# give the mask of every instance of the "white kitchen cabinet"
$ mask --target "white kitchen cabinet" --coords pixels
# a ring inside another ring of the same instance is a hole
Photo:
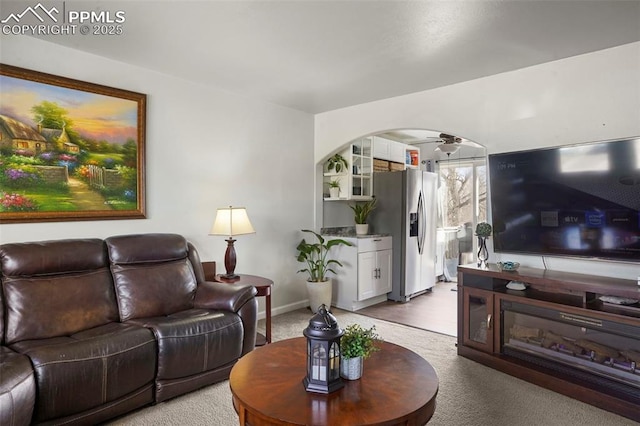
[[[389,161],[405,164],[406,154],[406,149],[410,147],[409,145],[397,142],[394,142],[390,147],[390,152]]]
[[[372,200],[373,192],[373,137],[365,137],[355,141],[340,153],[346,160],[348,164],[348,168],[344,173],[338,174],[328,171],[326,164],[323,177],[325,201],[342,200]],[[337,199],[328,197],[328,183],[332,180],[338,180],[340,184],[340,195]]]
[[[392,249],[384,250],[366,252],[358,254],[358,300],[361,301],[390,292],[391,290],[391,269]]]
[[[390,140],[379,137],[373,137],[373,157],[377,159],[386,160],[390,160],[391,150],[391,145],[396,143]]]
[[[333,299],[332,304],[339,308],[351,311],[355,311],[387,300],[387,293],[391,291],[392,280],[392,236],[372,236],[371,237],[349,238],[342,238],[354,244],[350,246],[338,246],[333,248],[330,254],[330,258],[338,260],[344,265],[335,269],[337,273],[334,279]],[[334,236],[323,236],[327,239],[338,238]]]
[[[373,158],[399,163],[405,165],[405,168],[418,168],[420,160],[420,151],[418,147],[411,145],[378,137],[372,137],[373,141]]]
[[[405,149],[408,145],[395,141],[375,136],[377,137],[373,137],[373,157],[377,159],[396,162],[404,164],[405,162]]]
[[[373,158],[372,154],[373,146],[373,137],[365,137],[357,140],[351,144],[349,156],[350,160],[351,174],[351,184],[349,198],[355,200],[368,200],[372,198],[373,194]]]

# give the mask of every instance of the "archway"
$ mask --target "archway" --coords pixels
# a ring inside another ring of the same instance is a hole
[[[436,273],[442,279],[450,280],[455,278],[455,270],[458,263],[470,263],[474,261],[475,243],[472,232],[477,222],[486,220],[486,147],[460,136],[437,130],[423,129],[395,129],[371,133],[362,138],[372,138],[373,143],[387,141],[400,143],[418,150],[420,158],[416,168],[438,174],[439,178],[437,207],[438,215],[437,228],[438,260]],[[358,200],[348,195],[339,200],[319,197],[319,222],[323,229],[347,228],[354,225],[353,213],[349,206]],[[361,138],[346,143],[330,155],[345,151]],[[326,195],[328,188],[323,179],[319,177],[318,182],[323,182],[320,194]],[[329,155],[317,166],[321,175],[327,169],[323,167]],[[389,160],[390,167],[400,168],[402,164]],[[376,162],[375,166],[381,166],[374,155]],[[411,159],[406,158],[404,163],[410,163]],[[375,184],[375,173],[372,180]],[[372,152],[380,152],[376,148]],[[375,168],[374,173],[381,170]]]

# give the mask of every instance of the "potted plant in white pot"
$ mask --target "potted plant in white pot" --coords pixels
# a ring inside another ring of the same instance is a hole
[[[327,259],[327,255],[332,247],[340,245],[352,246],[351,242],[341,239],[335,239],[327,240],[319,234],[311,230],[306,229],[301,231],[315,235],[316,242],[312,243],[308,242],[303,238],[296,248],[298,251],[297,260],[306,264],[306,268],[302,269],[296,272],[308,272],[308,277],[306,283],[310,304],[310,308],[314,312],[323,304],[328,307],[331,307],[332,291],[332,281],[326,274],[330,272],[334,274],[336,273],[331,267],[334,265],[343,266],[338,260],[332,259]]]
[[[379,349],[375,344],[381,340],[375,331],[375,325],[370,328],[366,329],[358,324],[352,324],[347,326],[343,335],[340,341],[341,357],[341,376],[346,379],[351,380],[359,379],[362,375],[364,359],[368,358],[371,354]]]
[[[358,203],[348,206],[354,211],[354,218],[356,226],[356,235],[366,235],[368,232],[368,225],[367,221],[370,214],[375,208],[376,202],[376,198],[372,198],[372,199],[366,202],[362,203]]]
[[[342,155],[337,153],[328,159],[327,165],[327,169],[330,173],[335,170],[335,173],[340,173],[344,170],[346,171],[348,168],[348,163],[346,159]]]
[[[328,182],[330,199],[331,198],[339,198],[340,192],[340,180],[338,179],[333,179]]]

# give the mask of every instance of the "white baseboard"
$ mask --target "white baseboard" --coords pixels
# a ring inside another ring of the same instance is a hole
[[[272,317],[275,316],[293,311],[310,306],[309,305],[309,300],[305,300],[301,301],[290,304],[272,309]],[[258,312],[258,320],[262,320],[266,318],[265,310]]]
[[[290,304],[273,309],[272,310],[272,316],[275,316],[293,311],[304,308],[309,306],[309,300],[304,300],[302,301],[301,301]]]

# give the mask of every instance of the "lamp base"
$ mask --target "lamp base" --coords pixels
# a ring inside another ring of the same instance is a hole
[[[229,281],[239,280],[240,276],[236,274],[222,274],[218,276],[221,277],[219,278]]]
[[[225,240],[227,243],[227,250],[226,248],[224,263],[225,263],[226,273],[223,277],[232,279],[238,276],[234,273],[236,265],[236,254],[234,246],[234,243],[236,240],[230,237],[229,239]]]

